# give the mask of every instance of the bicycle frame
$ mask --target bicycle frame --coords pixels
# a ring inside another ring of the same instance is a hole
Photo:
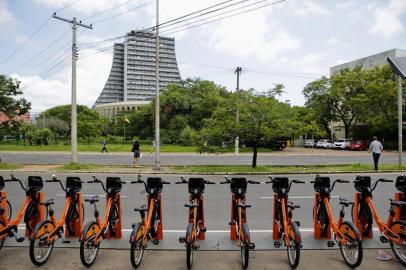
[[[31,196],[27,196],[23,205],[14,220],[8,221],[7,217],[5,212],[2,216],[1,216],[3,224],[5,224],[5,228],[4,226],[0,231],[0,239],[6,238],[8,235],[9,231],[13,229],[14,228],[15,230],[22,219],[28,207],[33,201],[32,197]],[[4,201],[7,197],[3,197]]]
[[[286,206],[287,196],[280,196],[276,193],[274,193],[274,218],[273,239],[277,241],[280,237],[279,236],[279,230],[278,225],[275,218],[278,210],[276,208],[278,202],[278,200],[281,207],[281,211],[282,221],[284,233],[284,239],[285,243],[290,243],[290,232],[287,231],[289,227],[289,225],[291,221],[287,218],[286,213],[287,215],[287,208]]]
[[[238,240],[237,245],[241,245],[243,243],[248,243],[249,241],[249,236],[244,234],[243,227],[243,226],[241,225],[246,224],[246,209],[242,209],[244,208],[237,206],[240,205],[242,202],[245,203],[245,198],[237,198],[237,200],[233,200],[237,203],[233,206],[237,208],[238,212],[238,236],[237,234]]]
[[[148,241],[148,237],[147,236],[151,229],[151,223],[152,219],[155,209],[155,198],[154,198],[151,196],[149,196],[148,201],[148,211],[146,219],[145,216],[142,221],[144,226],[144,230],[142,233],[142,245],[146,246]]]
[[[394,216],[390,213],[388,217],[388,219],[386,223],[381,219],[371,197],[372,196],[366,196],[363,203],[365,203],[370,209],[372,213],[374,219],[381,233],[382,233],[389,239],[393,242],[399,245],[401,245],[403,242],[399,235],[391,230],[389,227],[391,226],[394,220]],[[390,212],[394,212],[392,208]],[[356,210],[357,209],[354,209],[354,214]]]
[[[116,193],[115,197],[110,196],[106,196],[107,200],[107,203],[103,222],[102,224],[99,216],[96,217],[96,222],[99,227],[100,227],[100,231],[96,234],[95,239],[95,244],[99,244],[105,237],[106,232],[108,228],[109,222],[109,218],[112,207],[116,198],[114,198],[118,195]],[[95,202],[95,208],[97,212],[96,206],[96,204]]]

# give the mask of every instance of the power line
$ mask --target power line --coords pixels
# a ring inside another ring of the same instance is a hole
[[[82,0],[74,0],[72,1],[65,6],[55,11],[55,12],[59,12],[68,8],[72,6]]]
[[[86,20],[93,18],[108,12],[117,8],[125,5],[135,0],[129,0],[125,2],[120,4],[104,10],[100,12],[94,14],[90,16],[86,17],[82,19],[83,21]],[[149,3],[153,3],[151,2],[153,1],[149,2]]]
[[[0,64],[0,66],[1,66],[7,62],[13,56],[25,46],[28,42],[30,40],[48,23],[51,18],[52,17],[48,17],[31,35],[18,47],[7,56]]]
[[[173,34],[178,32],[186,30],[191,29],[208,24],[226,19],[232,17],[247,13],[269,6],[281,3],[286,1],[288,0],[281,0],[277,1],[264,5],[240,12],[233,14],[220,18],[203,23],[182,29],[170,32],[171,30],[171,29],[161,32],[164,33],[169,32],[167,35]],[[194,22],[183,25],[184,26],[188,26],[186,25],[194,24],[192,23]]]
[[[92,24],[95,24],[106,21],[107,20],[109,20],[122,15],[130,12],[141,8],[149,5],[154,2],[149,2],[145,3],[141,5],[137,6],[133,8],[117,14],[101,19],[93,22]]]

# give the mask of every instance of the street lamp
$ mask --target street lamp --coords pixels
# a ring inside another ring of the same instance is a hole
[[[398,136],[399,158],[399,166],[403,165],[402,164],[402,152],[403,148],[402,144],[403,138],[403,122],[402,115],[403,111],[402,106],[403,102],[402,89],[402,79],[406,79],[406,57],[388,57],[387,60],[390,64],[392,68],[397,75],[398,98]]]

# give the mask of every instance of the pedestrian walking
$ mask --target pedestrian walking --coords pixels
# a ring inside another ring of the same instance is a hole
[[[139,159],[141,156],[141,152],[140,145],[138,141],[133,142],[132,151],[134,155],[134,159],[133,162],[135,166],[137,164]]]
[[[106,147],[107,143],[108,142],[104,141],[102,143],[102,148],[101,153],[106,152],[107,154],[107,148]]]
[[[153,154],[151,153],[155,152],[156,144],[154,139],[152,142],[152,145],[150,153]]]
[[[378,165],[380,156],[382,151],[383,151],[383,147],[380,141],[379,142],[376,136],[374,136],[369,148],[369,154],[372,150],[372,154],[374,163],[375,172],[379,171],[378,170]]]

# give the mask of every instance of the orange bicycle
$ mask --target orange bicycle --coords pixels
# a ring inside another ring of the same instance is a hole
[[[292,268],[296,268],[298,266],[300,258],[301,240],[301,235],[299,230],[300,222],[292,222],[292,211],[300,206],[294,204],[288,200],[288,194],[290,191],[292,183],[300,184],[304,184],[304,181],[295,180],[289,181],[288,177],[274,177],[276,178],[268,177],[272,180],[265,182],[267,184],[271,183],[274,193],[274,210],[273,233],[274,245],[277,249],[281,246],[280,239],[282,238],[287,248],[287,252],[289,263]]]
[[[140,208],[135,208],[134,211],[140,212],[141,219],[142,221],[132,225],[133,229],[130,239],[131,247],[131,263],[134,268],[138,268],[140,266],[144,253],[145,249],[148,245],[148,242],[151,238],[154,245],[159,244],[159,227],[162,227],[162,214],[161,195],[163,188],[163,184],[171,184],[162,180],[162,178],[152,177],[147,178],[146,182],[141,179],[141,175],[138,175],[138,180],[130,182],[133,184],[144,184],[145,190],[148,194],[148,208],[144,205]],[[148,215],[145,215],[146,211]]]
[[[260,182],[255,181],[244,178],[233,178],[229,179],[227,175],[225,176],[226,182],[220,182],[220,184],[230,184],[230,189],[232,194],[231,215],[231,220],[229,224],[231,227],[231,240],[237,240],[237,244],[240,248],[242,266],[245,270],[248,266],[249,260],[249,250],[255,249],[255,244],[251,241],[249,229],[247,222],[246,208],[250,208],[252,206],[246,204],[246,198],[247,184],[260,184]]]
[[[29,252],[32,263],[38,266],[45,264],[52,252],[54,245],[54,243],[57,239],[62,238],[64,231],[64,225],[71,236],[77,232],[75,231],[81,232],[76,228],[80,228],[84,215],[83,205],[80,200],[81,208],[79,205],[80,192],[82,187],[82,181],[77,177],[67,177],[65,185],[53,175],[51,180],[46,180],[46,182],[53,182],[60,183],[61,188],[66,194],[66,198],[64,207],[61,218],[58,222],[54,216],[54,212],[51,207],[54,203],[53,199],[47,200],[44,204],[50,216],[50,220],[45,220],[37,224],[30,238],[31,239],[30,243]]]
[[[203,194],[205,189],[205,184],[216,184],[201,178],[190,178],[189,180],[185,180],[181,175],[181,182],[176,182],[176,184],[188,184],[188,189],[190,196],[190,203],[183,205],[189,209],[189,213],[188,224],[185,237],[180,237],[179,240],[180,243],[185,243],[186,249],[186,262],[188,269],[192,269],[193,259],[193,255],[194,251],[200,248],[198,240],[202,240],[201,237],[201,233],[205,233],[206,229],[204,226]]]
[[[28,181],[25,185],[20,179],[18,179],[11,173],[11,178],[3,181],[6,182],[18,182],[26,194],[25,201],[19,212],[14,220],[10,220],[3,207],[1,207],[0,214],[0,249],[3,247],[4,243],[7,238],[15,237],[17,242],[23,242],[26,238],[17,236],[18,225],[23,218],[27,231],[30,235],[34,229],[37,223],[44,218],[44,212],[40,210],[41,204],[41,197],[40,192],[43,187],[43,182],[41,177],[37,176],[28,176]],[[7,199],[5,195],[0,198],[0,202]]]
[[[108,233],[111,235],[122,234],[116,230],[116,225],[120,222],[121,224],[120,215],[121,211],[119,208],[119,194],[122,188],[122,184],[126,184],[118,177],[106,177],[106,184],[105,184],[93,175],[93,180],[87,183],[100,183],[106,194],[107,203],[103,223],[101,222],[97,208],[98,196],[94,196],[90,199],[84,200],[94,206],[94,213],[95,221],[91,221],[86,224],[82,232],[79,240],[80,242],[80,256],[82,264],[87,267],[91,266],[96,260],[100,246],[101,241],[105,239]]]
[[[376,188],[378,183],[393,182],[393,180],[381,179],[376,180],[371,188],[371,177],[367,176],[357,176],[354,182],[355,189],[357,190],[355,197],[356,202],[353,207],[353,219],[364,237],[372,236],[372,224],[374,219],[381,233],[380,239],[382,243],[389,243],[394,254],[403,265],[406,265],[406,221],[400,220],[394,221],[396,207],[406,207],[406,202],[390,199],[390,205],[389,216],[386,223],[381,219],[373,202],[372,195],[373,192]],[[406,190],[406,183],[401,176],[396,186],[400,191]]]
[[[1,193],[5,186],[5,182],[3,177],[1,175],[0,177],[0,216],[4,214],[6,215],[7,221],[11,219],[12,213],[12,207],[10,202],[6,198],[5,192],[3,196]],[[4,205],[5,205],[3,209],[3,198],[4,200]],[[0,221],[1,223],[1,219],[0,217]],[[1,246],[0,248],[1,250]]]
[[[314,190],[316,191],[315,198],[315,204],[313,209],[313,213],[315,236],[316,239],[324,238],[325,239],[331,239],[331,230],[334,234],[333,239],[335,241],[328,240],[328,247],[332,247],[336,244],[338,244],[342,256],[346,264],[352,268],[358,267],[361,264],[363,256],[363,247],[360,233],[354,224],[349,221],[343,221],[345,214],[345,208],[354,203],[341,198],[339,203],[343,206],[340,211],[340,216],[337,223],[335,223],[330,203],[330,194],[334,188],[336,183],[349,183],[349,181],[339,179],[334,181],[330,188],[330,177],[324,177],[316,176],[315,181],[311,181],[314,185]]]

